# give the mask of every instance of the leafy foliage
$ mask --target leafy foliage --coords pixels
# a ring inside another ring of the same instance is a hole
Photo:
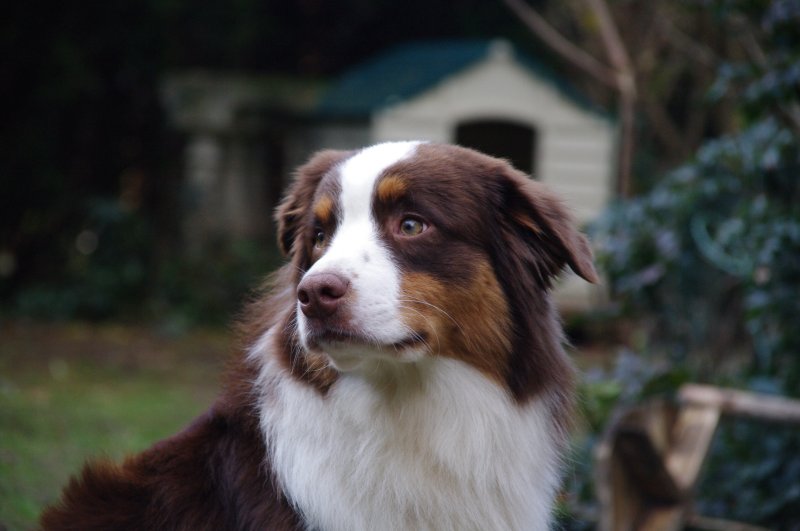
[[[800,395],[800,328],[796,327],[800,308],[800,178],[800,35],[797,31],[800,14],[797,3],[723,0],[706,2],[724,24],[739,32],[744,57],[724,64],[709,97],[735,94],[739,101],[737,117],[742,125],[741,131],[707,142],[688,163],[667,175],[646,195],[611,208],[595,228],[601,255],[622,312],[635,319],[645,330],[645,339],[635,346],[642,353],[656,354],[686,368],[693,379],[773,393]],[[724,422],[713,448],[699,506],[703,513],[784,528],[800,522],[800,465],[796,450],[800,442],[798,430],[760,425],[751,421]]]
[[[800,454],[796,451],[800,444],[800,434],[795,426],[784,426],[739,419],[725,419],[721,424],[711,448],[705,474],[697,490],[700,495],[697,501],[697,510],[704,514],[748,522],[755,522],[773,529],[795,529],[800,519],[800,480]]]
[[[795,388],[799,377],[793,355],[800,350],[800,332],[794,328],[795,316],[800,314],[800,267],[800,212],[796,206],[800,200],[800,154],[795,134],[769,117],[737,135],[711,141],[700,150],[694,161],[669,175],[647,195],[611,209],[596,228],[603,262],[628,312],[644,312],[652,342],[670,353],[676,361],[691,361],[688,353],[704,352],[714,363],[742,348],[736,349],[745,331],[750,339],[744,349],[754,351],[754,371],[785,378],[786,389]]]
[[[40,283],[20,292],[16,298],[16,312],[36,317],[63,318],[76,316],[95,319],[123,313],[138,299],[148,279],[150,228],[144,219],[122,209],[116,202],[99,198],[87,202],[82,230],[66,232],[59,241],[59,251],[64,258],[64,264],[53,264],[53,271]]]
[[[57,240],[59,248],[54,251],[65,259],[63,263],[53,264],[52,270],[39,278],[38,282],[17,291],[5,306],[4,311],[9,314],[47,319],[75,319],[104,320],[109,318],[147,321],[157,319],[164,331],[179,332],[194,324],[223,324],[230,321],[248,294],[265,274],[277,266],[280,258],[274,246],[254,241],[218,242],[208,253],[213,256],[191,256],[179,251],[158,248],[152,221],[115,200],[103,198],[92,198],[81,208],[77,208],[79,222],[68,230],[64,230]]]

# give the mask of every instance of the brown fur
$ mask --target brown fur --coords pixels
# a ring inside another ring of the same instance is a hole
[[[507,162],[468,149],[452,146],[420,145],[416,156],[387,168],[386,175],[399,176],[407,183],[406,193],[395,201],[403,210],[420,211],[430,218],[436,232],[428,238],[427,246],[418,245],[406,253],[402,242],[398,242],[396,254],[403,268],[410,271],[424,271],[447,285],[453,293],[457,287],[469,287],[480,263],[487,262],[500,287],[509,310],[511,351],[497,365],[505,368],[504,381],[517,400],[523,402],[547,389],[561,391],[566,405],[573,386],[573,370],[563,351],[561,327],[548,293],[554,277],[567,265],[591,283],[597,280],[587,240],[575,228],[573,220],[561,202],[544,186],[511,167]],[[389,216],[394,207],[389,201],[376,204],[377,216]]]
[[[508,362],[507,357],[511,347],[509,336],[511,327],[507,305],[499,285],[487,263],[478,266],[472,279],[465,286],[447,286],[427,273],[410,273],[404,278],[401,295],[406,309],[404,317],[411,328],[417,331],[424,331],[430,346],[435,354],[462,360],[476,368],[500,385],[504,385]]]
[[[277,530],[302,530],[299,519],[276,484],[265,460],[265,449],[250,389],[243,383],[252,381],[254,371],[240,360],[231,373],[231,382],[223,395],[207,413],[197,419],[184,431],[117,465],[105,462],[97,462],[86,466],[80,476],[73,478],[64,490],[60,502],[43,512],[40,522],[44,530],[217,530],[222,529],[259,530],[267,527]]]
[[[520,404],[546,391],[557,411],[555,428],[565,434],[569,423],[574,372],[563,351],[561,329],[547,293],[556,274],[567,265],[589,282],[597,279],[587,241],[575,229],[565,209],[552,194],[505,163],[470,150],[449,146],[421,145],[416,156],[388,168],[377,189],[375,212],[404,277],[402,288],[407,299],[406,316],[417,328],[429,327],[427,341],[437,344],[439,355],[458,358],[474,366],[511,393]],[[303,529],[303,525],[270,470],[256,406],[261,390],[253,388],[259,369],[245,358],[249,349],[271,326],[280,330],[277,355],[292,376],[325,394],[339,377],[322,356],[301,351],[294,329],[295,286],[317,256],[312,245],[317,222],[333,227],[337,207],[320,198],[337,197],[336,166],[351,153],[326,150],[298,170],[297,177],[277,212],[279,246],[292,262],[276,273],[248,308],[239,330],[240,348],[227,373],[223,393],[211,408],[182,432],[117,465],[105,462],[90,464],[67,485],[59,502],[42,513],[41,524],[45,530],[104,530]],[[423,238],[412,241],[395,238],[392,229],[406,211],[423,216],[432,225]]]

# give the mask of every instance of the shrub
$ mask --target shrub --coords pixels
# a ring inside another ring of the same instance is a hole
[[[800,11],[792,2],[745,2],[722,0],[708,2],[721,16],[758,22],[742,30],[752,36],[750,61],[724,63],[710,96],[735,95],[739,98],[738,119],[745,125],[740,132],[707,142],[688,163],[666,176],[647,195],[612,206],[594,229],[602,264],[608,273],[621,313],[637,320],[646,338],[634,347],[649,360],[666,360],[686,376],[675,380],[660,378],[666,390],[686,378],[767,392],[800,396],[800,254],[800,67],[800,35],[796,32]],[[800,459],[796,453],[800,443],[799,430],[732,419],[722,423],[712,449],[698,505],[703,514],[749,521],[776,528],[795,528],[800,519]]]

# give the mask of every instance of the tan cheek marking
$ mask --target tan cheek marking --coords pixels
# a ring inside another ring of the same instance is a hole
[[[377,195],[378,199],[384,202],[400,199],[405,194],[407,186],[407,182],[402,177],[395,175],[388,175],[379,182],[377,190]]]
[[[408,326],[417,331],[425,331],[428,336],[428,343],[434,354],[462,360],[500,383],[504,383],[512,345],[510,335],[511,331],[509,310],[501,288],[489,264],[481,263],[468,286],[448,286],[427,273],[412,273],[405,276],[402,287],[404,302],[403,319]]]
[[[315,204],[313,208],[313,211],[316,217],[322,224],[326,224],[330,222],[333,216],[334,204],[333,200],[327,195],[320,198]]]
[[[449,348],[450,324],[447,311],[444,307],[446,299],[446,287],[432,276],[424,273],[411,273],[403,275],[401,283],[401,314],[404,324],[416,332],[422,332],[426,334],[429,346],[435,354]]]

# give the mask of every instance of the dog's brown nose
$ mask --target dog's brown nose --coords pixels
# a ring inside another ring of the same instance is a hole
[[[304,277],[298,286],[297,297],[303,313],[309,318],[322,318],[331,316],[337,309],[342,299],[349,289],[349,281],[341,276],[331,273],[319,273]]]

